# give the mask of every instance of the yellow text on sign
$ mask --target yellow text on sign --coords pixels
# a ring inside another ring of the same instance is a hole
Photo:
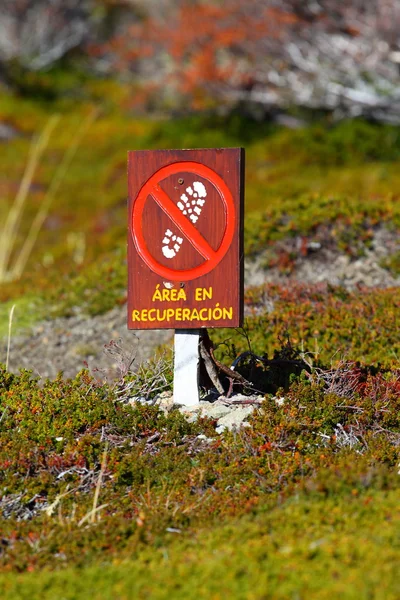
[[[153,309],[132,310],[132,322],[147,322],[178,321],[201,321],[206,322],[212,320],[216,321],[223,320],[233,320],[233,307],[220,307],[218,302],[214,307],[198,309],[194,308],[175,308],[159,309],[151,308]]]
[[[182,300],[187,301],[187,296],[185,290],[182,288],[178,289],[160,288],[160,284],[157,285],[152,296],[152,302],[176,302]],[[213,298],[213,287],[208,288],[196,288],[194,292],[194,301],[200,302]]]
[[[171,301],[175,302],[181,300],[188,300],[184,289],[182,287],[178,290],[173,288],[171,289],[166,288],[160,289],[160,284],[157,285],[152,297],[152,302],[158,301],[163,302],[171,302]]]
[[[207,288],[196,288],[195,291],[195,300],[198,301],[203,301],[207,299],[212,299],[213,291],[212,287]]]

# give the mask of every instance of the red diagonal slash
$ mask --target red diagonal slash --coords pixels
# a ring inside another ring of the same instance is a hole
[[[210,245],[199,232],[181,212],[175,204],[158,184],[156,184],[151,193],[153,198],[161,208],[170,218],[197,251],[207,260],[213,260],[216,256],[216,252],[212,249]]]

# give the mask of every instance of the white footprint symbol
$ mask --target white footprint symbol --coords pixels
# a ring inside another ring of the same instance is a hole
[[[163,245],[162,250],[163,253],[166,258],[172,258],[176,256],[177,252],[179,252],[183,239],[173,234],[172,230],[167,229],[165,233],[164,238],[162,241]],[[170,247],[169,243],[173,243],[173,247]]]
[[[193,224],[196,223],[202,211],[207,195],[206,189],[203,183],[195,180],[193,187],[189,186],[186,189],[186,193],[181,194],[180,200],[177,204],[183,215],[188,215]],[[166,258],[171,259],[175,257],[180,250],[183,240],[182,238],[174,234],[170,229],[166,229],[162,243],[162,253]]]
[[[189,213],[189,219],[194,223],[196,223],[202,211],[202,208],[205,203],[205,199],[207,195],[206,189],[203,183],[196,181],[193,184],[193,188],[190,186],[185,189],[187,193],[183,193],[180,197],[180,201],[177,205],[185,216]],[[189,198],[187,194],[189,194]]]

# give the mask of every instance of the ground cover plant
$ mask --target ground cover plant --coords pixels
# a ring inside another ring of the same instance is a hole
[[[245,328],[234,331],[221,329],[213,332],[213,340],[220,345],[217,351],[218,355],[233,360],[237,354],[250,349],[257,354],[266,354],[271,357],[282,342],[288,339],[308,357],[311,363],[321,361],[326,365],[339,363],[344,360],[359,361],[364,364],[378,365],[384,368],[392,368],[398,365],[400,353],[400,341],[398,327],[398,318],[400,307],[400,293],[398,288],[384,290],[364,289],[349,291],[339,287],[333,287],[325,284],[315,285],[293,284],[289,287],[269,284],[249,289],[246,293],[245,303],[251,314],[246,320]]]
[[[104,582],[106,594],[123,597],[134,589],[140,596],[165,597],[165,580],[180,598],[188,588],[180,577],[195,581],[204,566],[201,594],[219,596],[212,577],[217,575],[220,586],[242,598],[287,597],[294,593],[316,598],[327,584],[322,572],[327,567],[333,583],[330,591],[347,589],[349,599],[361,590],[365,597],[379,597],[380,578],[373,571],[374,551],[380,551],[387,570],[386,597],[396,597],[398,585],[394,572],[399,539],[399,513],[395,499],[399,484],[400,400],[400,371],[371,368],[348,362],[333,370],[321,366],[303,370],[287,387],[265,395],[263,406],[252,416],[249,427],[217,436],[211,419],[190,423],[176,410],[165,416],[157,407],[126,402],[127,396],[119,393],[128,382],[121,380],[117,386],[100,385],[85,371],[72,380],[59,379],[41,384],[27,371],[17,375],[1,370],[1,511],[2,551],[0,556],[2,597],[23,597],[38,590],[34,578],[44,568],[48,598],[55,597],[60,585],[66,586],[66,597],[87,597],[91,585],[65,584],[64,568],[78,568]],[[135,576],[118,589],[121,574],[133,564]],[[162,555],[162,576],[150,584],[147,570],[157,569]],[[21,579],[6,575],[9,571],[32,574]],[[91,565],[98,563],[109,566],[104,574]],[[267,569],[258,584],[254,582],[265,565]],[[365,582],[365,564],[370,564],[370,575]],[[292,572],[299,573],[306,568],[299,581]],[[187,551],[189,559],[178,565]],[[180,576],[171,575],[176,567]]]

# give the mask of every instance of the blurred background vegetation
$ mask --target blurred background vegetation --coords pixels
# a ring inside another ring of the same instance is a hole
[[[0,298],[6,312],[17,297],[25,305],[18,318],[27,320],[49,314],[69,314],[77,304],[94,313],[106,310],[125,298],[126,151],[135,149],[246,146],[247,153],[246,210],[246,254],[251,259],[266,251],[264,267],[277,266],[285,275],[310,245],[325,244],[357,258],[372,244],[376,230],[383,225],[395,232],[400,223],[398,203],[400,142],[399,131],[400,6],[394,0],[339,3],[333,0],[285,1],[114,0],[3,0],[0,9],[0,138],[2,161],[0,180]],[[399,273],[399,253],[394,249],[383,266],[395,274]],[[280,247],[279,240],[295,240],[291,247]]]
[[[400,98],[398,87],[400,56],[399,36],[400,8],[395,0],[373,0],[365,4],[355,0],[343,3],[332,0],[247,0],[234,0],[207,2],[203,0],[47,0],[4,0],[0,9],[0,59],[3,80],[21,93],[41,95],[49,98],[68,93],[78,95],[78,79],[92,76],[117,77],[132,86],[125,104],[147,111],[161,110],[171,113],[213,108],[225,114],[240,107],[242,111],[260,118],[294,106],[335,113],[336,118],[347,116],[368,116],[380,121],[398,123],[400,118]],[[60,70],[69,70],[69,76],[60,74]],[[45,77],[53,72],[59,77]]]

